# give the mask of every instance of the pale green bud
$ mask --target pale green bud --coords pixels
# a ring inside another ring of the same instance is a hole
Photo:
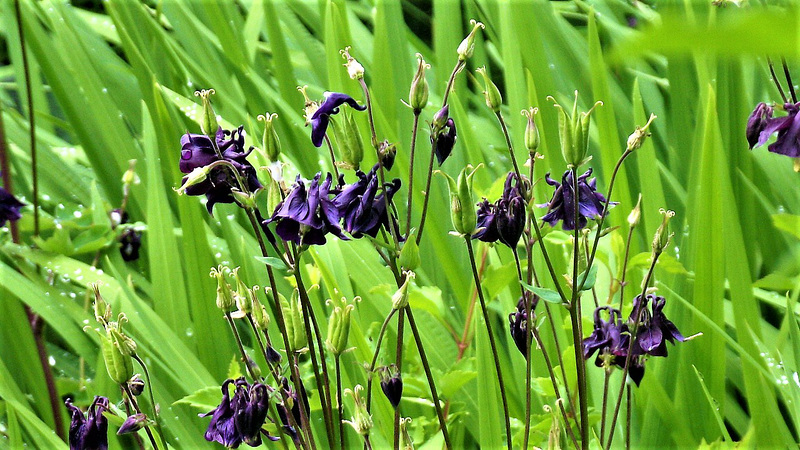
[[[340,123],[331,122],[334,135],[342,155],[342,161],[337,163],[342,168],[355,170],[359,168],[364,156],[364,150],[359,129],[352,112],[346,109],[340,113],[341,119]]]
[[[457,49],[458,60],[462,62],[471,57],[474,51],[474,47],[475,37],[478,29],[484,29],[485,25],[471,18],[470,22],[472,29],[468,35],[460,44]]]
[[[128,187],[134,184],[139,184],[140,180],[138,176],[135,171],[135,168],[137,160],[136,159],[132,159],[128,161],[129,163],[129,167],[127,171],[123,174],[122,181],[123,185]]]
[[[488,76],[485,66],[475,70],[483,76],[485,84],[485,89],[483,92],[487,106],[495,113],[499,113],[502,103],[502,95],[497,87]]]
[[[421,263],[419,248],[416,242],[415,235],[415,231],[412,230],[409,234],[401,250],[399,259],[401,268],[409,270],[415,270]]]
[[[214,89],[203,90],[195,91],[194,95],[202,98],[203,108],[203,115],[201,124],[201,129],[203,133],[213,140],[215,139],[216,133],[219,127],[216,115],[210,101],[210,96],[216,93]]]
[[[429,86],[425,76],[426,69],[430,68],[430,65],[426,64],[421,54],[417,52],[418,67],[412,82],[409,95],[409,105],[415,114],[419,114],[427,104],[429,95]]]
[[[187,175],[182,185],[178,189],[173,188],[179,195],[183,195],[187,188],[201,183],[206,180],[211,169],[211,165],[194,168],[188,175]]]
[[[455,231],[462,236],[470,236],[474,233],[477,222],[477,217],[472,196],[472,178],[477,170],[481,165],[473,169],[471,165],[467,165],[460,173],[457,181],[447,174],[440,171],[436,171],[446,177],[449,185],[451,205],[451,217]]]
[[[240,191],[237,189],[232,189],[231,193],[234,198],[239,205],[246,209],[255,209],[255,198],[253,193],[247,193]]]
[[[240,267],[237,267],[232,270],[232,275],[236,283],[237,287],[234,297],[238,310],[242,316],[249,314],[253,311],[253,293],[249,287],[244,283],[239,274]]]
[[[272,113],[266,113],[263,115],[258,115],[257,120],[266,122],[262,138],[262,148],[267,157],[270,162],[274,162],[278,160],[280,154],[281,148],[280,140],[275,129],[273,121],[278,117],[278,114]]]
[[[99,287],[97,283],[93,283],[89,286],[93,289],[95,298],[94,307],[94,312],[96,320],[100,323],[105,325],[111,318],[112,312],[110,305],[104,300],[99,291]]]
[[[364,67],[356,60],[351,56],[349,52],[351,47],[347,46],[342,50],[340,50],[340,55],[347,61],[344,65],[347,69],[349,77],[354,80],[359,80],[364,78]]]
[[[675,214],[675,212],[670,210],[666,210],[662,208],[658,211],[664,215],[662,222],[655,235],[652,246],[653,250],[653,253],[657,255],[663,252],[674,234],[669,232],[669,222]]]
[[[644,126],[640,127],[637,126],[635,130],[629,137],[627,141],[627,151],[631,152],[634,151],[642,146],[645,140],[650,134],[647,130],[653,121],[657,116],[651,113],[651,114],[647,122]]]
[[[392,305],[393,309],[400,309],[405,308],[408,304],[409,292],[409,288],[412,280],[415,279],[415,273],[411,271],[404,271],[405,279],[403,283],[397,291],[393,294],[392,299]]]
[[[631,229],[637,226],[640,220],[641,216],[641,204],[642,196],[641,192],[638,196],[638,200],[636,205],[630,213],[627,220]]]
[[[107,328],[105,334],[99,333],[101,342],[101,351],[106,368],[110,378],[116,383],[121,385],[127,383],[129,379],[133,376],[133,365],[131,356],[127,352],[122,349],[119,343],[119,336],[112,331],[115,328]]]
[[[297,90],[301,92],[304,97],[305,101],[304,108],[304,113],[305,125],[308,126],[313,115],[319,107],[319,105],[317,102],[310,99],[307,93],[308,85],[298,86]]]
[[[262,330],[266,331],[269,326],[270,322],[270,318],[268,314],[265,306],[254,295],[253,302],[253,318],[258,328]],[[266,288],[267,290],[270,288]]]
[[[546,98],[554,102],[554,106],[559,109],[559,130],[562,154],[569,167],[576,168],[587,161],[590,116],[596,107],[603,105],[602,101],[597,101],[588,111],[579,113],[577,109],[577,105],[578,92],[575,90],[575,98],[571,114],[566,111],[551,95]]]
[[[527,110],[522,110],[520,113],[528,119],[525,131],[524,138],[525,145],[531,155],[535,154],[540,144],[540,135],[535,122],[535,116],[538,112],[538,108],[532,107]]]
[[[225,312],[229,312],[234,308],[235,302],[232,294],[231,287],[226,280],[223,270],[223,266],[220,265],[216,268],[211,268],[210,275],[212,278],[216,278],[217,282],[217,292],[216,303],[217,307]]]
[[[301,352],[308,345],[303,318],[303,312],[302,305],[299,298],[299,292],[295,289],[290,300],[287,301],[285,297],[278,293],[285,320],[286,331],[290,348],[289,350],[293,352]]]

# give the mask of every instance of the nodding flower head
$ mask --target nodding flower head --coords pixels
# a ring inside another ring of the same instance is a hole
[[[666,344],[667,340],[672,343],[685,341],[686,339],[666,316],[663,311],[666,302],[666,298],[652,294],[647,294],[644,298],[640,295],[635,298],[633,311],[629,322],[634,323],[636,311],[640,313],[639,323],[634,351],[652,356],[667,356],[668,352]],[[647,309],[649,304],[652,309]]]
[[[312,142],[314,146],[321,147],[330,121],[330,116],[338,113],[340,106],[346,103],[353,108],[360,111],[366,110],[366,106],[359,105],[356,100],[346,94],[330,92],[325,92],[325,98],[323,101],[310,117],[310,121],[312,128]]]
[[[202,417],[212,416],[211,421],[204,436],[207,441],[219,443],[228,448],[236,448],[242,443],[255,447],[262,444],[261,434],[265,435],[268,439],[274,441],[278,439],[263,431],[262,427],[266,420],[269,405],[270,387],[259,383],[251,385],[242,378],[235,380],[229,379],[224,382],[221,388],[223,396],[219,406],[208,413],[198,415]],[[230,396],[230,385],[234,386],[234,397]]]
[[[531,333],[528,329],[528,305],[532,315],[531,320],[533,321],[535,317],[533,312],[540,298],[534,294],[526,292],[519,300],[516,309],[509,316],[509,331],[516,346],[522,355],[527,358],[527,353],[526,351],[529,337]],[[530,306],[525,302],[531,302]]]
[[[20,210],[25,204],[21,202],[10,193],[1,187],[0,188],[0,227],[4,226],[7,221],[18,221],[21,217]]]
[[[440,167],[451,154],[457,138],[457,132],[455,123],[453,119],[449,117],[449,108],[446,104],[440,111],[435,114],[431,126],[431,142],[435,145],[434,150]]]
[[[546,183],[556,188],[549,203],[537,206],[549,208],[547,213],[541,220],[554,226],[558,221],[562,221],[562,228],[566,231],[585,227],[588,219],[598,219],[602,217],[604,206],[607,200],[596,188],[596,178],[587,181],[588,177],[593,173],[591,168],[577,178],[577,196],[574,185],[574,171],[570,169],[565,172],[560,183],[550,178],[549,173],[545,177]],[[575,222],[575,204],[576,200],[578,209],[578,223]],[[609,206],[616,205],[616,202],[610,202]]]
[[[494,204],[490,204],[485,199],[478,205],[477,218],[478,222],[477,227],[478,231],[471,237],[486,242],[495,242],[499,241],[513,249],[519,240],[523,232],[526,218],[526,203],[520,191],[523,186],[512,171],[507,176],[502,196]]]
[[[797,114],[800,110],[800,103],[784,103],[783,108],[787,115],[773,118],[773,108],[765,103],[759,103],[749,118],[746,129],[747,140],[751,148],[765,144],[772,134],[777,133],[777,140],[768,146],[768,151],[792,157],[800,157],[800,118]]]
[[[400,189],[400,179],[395,179],[384,184],[383,189],[379,191],[379,180],[377,174],[378,167],[377,165],[365,175],[362,171],[357,172],[358,179],[355,183],[343,186],[340,193],[332,200],[343,222],[343,229],[355,238],[360,238],[366,235],[375,238],[383,225],[388,230],[390,226],[390,220],[394,223],[394,218],[386,209],[387,199],[383,198],[387,195],[390,205],[394,194]]]
[[[73,405],[71,399],[67,399],[65,403],[71,415],[71,419],[69,433],[69,444],[70,450],[82,450],[89,449],[106,450],[108,446],[107,429],[108,431],[108,422],[102,413],[109,410],[109,401],[106,397],[96,396],[85,414],[76,406]]]

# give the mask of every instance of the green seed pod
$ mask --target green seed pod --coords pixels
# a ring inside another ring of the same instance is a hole
[[[231,291],[231,287],[226,280],[223,271],[223,266],[220,265],[216,268],[211,268],[210,275],[212,278],[216,278],[218,286],[217,287],[217,292],[216,303],[217,307],[225,312],[229,312],[234,308],[235,302]]]
[[[253,302],[253,317],[256,324],[259,329],[266,331],[269,326],[270,322],[270,318],[264,305],[254,295]]]
[[[647,130],[653,121],[657,116],[651,113],[651,114],[647,122],[644,126],[640,127],[637,126],[635,130],[629,137],[627,141],[627,146],[626,150],[630,152],[634,151],[641,147],[646,139],[650,134]]]
[[[208,136],[210,139],[214,140],[216,135],[217,130],[219,127],[216,115],[210,101],[210,96],[216,93],[214,89],[203,90],[195,91],[194,95],[202,98],[203,108],[203,115],[201,124],[201,128],[204,134]]]
[[[485,25],[471,18],[470,22],[472,29],[468,35],[460,44],[457,49],[458,60],[462,62],[471,57],[474,51],[474,43],[476,34],[479,29],[484,29]]]
[[[426,64],[421,54],[417,52],[418,66],[417,71],[414,76],[411,86],[409,96],[409,105],[412,109],[415,115],[418,115],[424,108],[427,104],[429,95],[429,86],[425,76],[426,69],[430,68],[430,65]]]
[[[602,101],[597,101],[588,111],[579,113],[577,109],[577,105],[578,92],[575,90],[575,98],[571,114],[566,111],[562,105],[558,104],[552,96],[546,97],[554,102],[554,106],[559,109],[559,131],[562,155],[569,167],[577,168],[587,161],[589,131],[590,123],[590,116],[596,107],[602,105]]]
[[[502,103],[502,95],[497,87],[488,76],[485,66],[475,70],[484,77],[485,87],[484,94],[487,106],[495,113],[499,113]]]
[[[354,414],[350,421],[343,421],[352,426],[357,433],[362,436],[367,436],[373,426],[373,422],[364,402],[361,398],[360,393],[364,388],[360,385],[356,385],[353,390],[346,389],[344,393],[351,396],[354,401]]]
[[[265,122],[265,127],[262,138],[262,148],[267,158],[270,162],[274,162],[278,160],[280,154],[281,148],[280,140],[275,130],[273,122],[278,116],[278,114],[272,113],[266,113],[263,115],[258,115],[257,120]]]
[[[249,287],[244,283],[239,274],[240,267],[236,267],[232,272],[232,275],[237,285],[237,290],[233,295],[238,309],[242,314],[242,316],[252,313],[253,309],[253,293]]]
[[[295,289],[290,300],[287,301],[283,295],[278,294],[285,319],[285,323],[287,335],[290,347],[289,351],[296,352],[300,352],[308,345],[305,330],[302,307],[299,297],[299,292]]]
[[[341,119],[340,123],[331,122],[333,129],[333,133],[342,155],[342,161],[337,164],[346,169],[350,169],[354,170],[359,168],[364,156],[364,150],[360,132],[358,126],[352,113],[348,110],[345,110],[340,113]]]
[[[96,319],[99,323],[104,324],[110,320],[112,313],[111,307],[107,303],[101,295],[99,291],[99,285],[93,283],[90,285],[94,292],[95,297],[94,308],[94,312]]]
[[[412,230],[402,247],[399,258],[401,267],[408,270],[414,270],[419,266],[421,262],[418,245],[416,244],[415,231]]]
[[[674,234],[669,232],[669,222],[675,214],[675,212],[670,210],[665,210],[660,208],[660,213],[664,215],[662,222],[655,234],[654,239],[652,244],[653,254],[657,255],[661,254],[668,244]]]
[[[348,303],[346,298],[342,297],[338,305],[333,308],[328,324],[328,334],[326,340],[326,345],[331,352],[337,356],[345,352],[347,348],[350,326],[350,315],[354,307],[354,303]],[[355,297],[353,302],[359,301],[361,297]]]
[[[528,119],[524,137],[525,145],[531,155],[535,154],[540,144],[540,136],[535,121],[535,116],[538,112],[538,108],[532,107],[527,110],[522,110],[520,113]]]
[[[477,217],[472,196],[472,178],[480,165],[473,169],[471,165],[467,165],[460,173],[457,181],[445,173],[440,171],[436,171],[447,178],[450,190],[451,210],[451,218],[456,232],[463,236],[469,236],[474,233],[477,222]]]
[[[104,334],[99,333],[101,340],[101,350],[108,374],[114,382],[121,385],[127,383],[129,379],[133,376],[133,365],[131,356],[123,352],[110,328]]]
[[[392,299],[392,305],[393,309],[402,309],[408,305],[409,293],[409,288],[412,280],[415,279],[415,273],[411,271],[404,271],[405,279],[403,283],[397,291],[393,294]]]

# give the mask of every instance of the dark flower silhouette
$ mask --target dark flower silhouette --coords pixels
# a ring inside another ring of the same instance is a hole
[[[386,200],[383,196],[387,196],[390,204],[393,197],[400,187],[400,179],[395,179],[389,183],[385,184],[382,192],[378,193],[379,180],[376,174],[378,168],[376,165],[369,173],[357,172],[358,182],[342,187],[341,192],[333,199],[333,203],[336,207],[343,222],[343,229],[357,239],[365,235],[376,237],[381,226],[389,227],[389,215],[386,208]]]
[[[457,136],[456,124],[452,118],[448,118],[442,131],[438,136],[438,137],[435,141],[435,148],[434,150],[440,167],[446,159],[450,156],[454,147]]]
[[[339,224],[340,215],[330,196],[333,192],[331,188],[332,178],[330,174],[320,183],[321,173],[317,173],[306,189],[306,184],[298,175],[294,188],[276,208],[271,218],[263,222],[264,225],[277,221],[276,232],[282,239],[300,244],[321,245],[326,242],[326,234],[331,233],[342,239],[347,239],[341,232]]]
[[[199,415],[200,417],[213,416],[205,435],[205,439],[209,441],[215,441],[229,448],[236,448],[242,443],[255,447],[261,445],[262,441],[261,435],[263,434],[270,440],[274,441],[280,439],[269,434],[261,428],[266,421],[269,404],[269,387],[260,383],[251,385],[242,378],[235,380],[229,379],[224,382],[221,388],[223,396],[219,406],[208,413]],[[232,400],[230,396],[229,389],[230,384],[235,384],[235,391]]]
[[[391,403],[393,407],[397,408],[402,398],[403,382],[400,374],[396,366],[392,365],[392,366],[383,368],[380,372],[381,381],[380,382],[381,388],[384,394]]]
[[[72,404],[71,399],[67,399],[65,403],[67,408],[71,414],[71,420],[69,432],[69,442],[70,450],[106,450],[108,447],[108,440],[107,435],[108,423],[102,412],[108,411],[109,403],[108,399],[100,396],[96,396],[85,414],[76,406]]]
[[[641,309],[640,323],[638,327],[635,352],[646,354],[652,356],[661,356],[666,357],[668,353],[666,344],[667,340],[673,344],[677,341],[682,342],[686,339],[672,322],[663,314],[663,309],[666,303],[666,298],[652,294],[647,294],[642,302],[641,294],[634,299],[634,314]],[[633,313],[630,320],[632,323],[635,319]],[[649,302],[652,306],[652,312],[648,307]]]
[[[533,303],[530,306],[531,315],[539,302],[539,297],[531,293],[525,293],[519,300],[514,312],[509,315],[509,331],[516,346],[522,355],[527,358],[527,352],[526,352],[528,336],[527,327],[528,318],[526,308],[526,301],[529,297]]]
[[[7,221],[15,221],[21,218],[20,210],[25,204],[21,202],[10,193],[0,186],[0,227],[5,226]]]
[[[324,101],[320,104],[318,108],[311,116],[310,121],[312,128],[311,136],[313,145],[317,147],[321,146],[330,121],[330,116],[338,113],[340,106],[346,103],[355,109],[361,111],[366,110],[366,106],[361,106],[350,96],[342,93],[326,92]]]
[[[786,116],[772,118],[773,108],[763,103],[759,103],[749,118],[746,129],[746,134],[750,148],[763,145],[773,133],[778,133],[776,141],[768,146],[768,151],[792,157],[800,157],[800,119],[798,115],[800,108],[800,103],[785,103],[782,108],[787,112]]]
[[[545,180],[548,184],[555,187],[553,196],[549,203],[537,206],[549,208],[547,214],[542,217],[542,221],[554,226],[558,221],[562,221],[562,228],[566,231],[575,229],[576,225],[574,212],[576,197],[578,202],[578,219],[577,226],[581,228],[585,227],[588,219],[599,219],[602,215],[606,198],[596,190],[596,178],[586,181],[592,173],[591,168],[578,177],[578,196],[575,195],[574,182],[574,170],[568,170],[563,174],[561,183],[554,180],[546,173]],[[609,206],[617,205],[617,202],[610,202]]]
[[[215,140],[224,160],[231,164],[239,174],[243,183],[250,192],[254,192],[262,187],[257,177],[255,169],[250,162],[246,159],[252,149],[245,151],[244,146],[244,132],[242,127],[232,131],[225,130],[220,127],[216,133]],[[196,184],[186,187],[185,191],[186,195],[205,195],[207,199],[207,208],[210,214],[215,203],[234,203],[232,189],[239,189],[237,181],[231,172],[230,166],[225,165],[213,168],[204,180]],[[186,133],[181,139],[182,150],[179,166],[182,173],[189,174],[195,169],[207,166],[220,160],[209,137],[204,135]],[[184,177],[182,183],[186,183],[188,177]]]
[[[139,258],[139,252],[141,245],[141,241],[142,233],[132,228],[126,228],[119,237],[120,247],[120,253],[124,261],[128,262],[136,260]]]
[[[490,204],[485,199],[478,204],[479,208],[477,212],[477,232],[473,235],[473,239],[478,239],[485,242],[494,242],[499,241],[511,248],[515,248],[523,232],[526,218],[525,201],[520,192],[520,184],[518,180],[515,184],[516,174],[512,172],[507,175],[502,196],[495,204]]]
[[[221,401],[218,407],[208,413],[198,415],[202,417],[212,416],[210,423],[204,436],[207,441],[211,442],[215,441],[226,447],[235,448],[239,446],[242,442],[241,438],[237,432],[234,422],[234,409],[230,398],[229,389],[229,385],[235,382],[229,378],[223,384],[221,388],[223,396]]]

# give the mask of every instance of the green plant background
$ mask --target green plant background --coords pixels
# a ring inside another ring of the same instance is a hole
[[[306,84],[314,98],[329,90],[360,96],[359,86],[348,78],[338,51],[348,45],[365,68],[375,101],[377,134],[397,144],[396,173],[407,173],[412,113],[399,101],[407,97],[417,51],[430,63],[431,101],[422,118],[432,118],[471,17],[487,25],[449,103],[460,130],[455,152],[442,169],[454,175],[466,164],[486,164],[476,177],[476,195],[496,198],[510,164],[501,132],[483,101],[473,69],[485,64],[504,94],[505,112],[520,161],[524,155],[522,109],[537,105],[544,160],[537,164],[537,177],[564,171],[558,144],[557,117],[546,95],[566,103],[577,89],[581,106],[604,101],[594,116],[589,152],[600,185],[604,187],[630,133],[655,112],[652,138],[627,161],[617,181],[609,224],[622,227],[603,240],[599,254],[598,296],[605,303],[610,277],[619,273],[628,213],[642,192],[642,223],[634,238],[629,276],[634,287],[641,283],[653,234],[660,223],[659,207],[676,210],[674,241],[656,272],[660,294],[668,298],[667,312],[683,333],[704,335],[671,349],[669,358],[650,360],[642,386],[634,391],[633,446],[694,446],[724,439],[743,440],[755,448],[784,447],[798,440],[800,400],[797,288],[800,193],[791,160],[760,149],[747,151],[745,121],[755,103],[779,98],[766,68],[765,55],[783,55],[797,68],[799,10],[790,4],[714,7],[708,2],[681,2],[575,1],[281,1],[273,0],[140,2],[109,0],[91,10],[56,0],[21,3],[36,116],[43,229],[36,248],[11,245],[8,233],[0,233],[0,446],[61,447],[23,305],[42,316],[59,394],[86,401],[94,395],[118,396],[98,354],[98,339],[82,328],[92,324],[87,284],[100,281],[104,296],[130,319],[128,327],[150,367],[171,445],[188,448],[202,444],[207,420],[196,417],[218,403],[218,387],[230,372],[235,345],[214,302],[214,283],[207,270],[220,262],[240,266],[248,283],[267,285],[245,217],[232,205],[219,205],[211,218],[197,198],[176,195],[180,135],[199,131],[197,88],[215,88],[214,107],[226,124],[245,124],[250,144],[261,145],[256,115],[275,111],[285,159],[306,178],[329,165],[326,155],[311,145],[302,115],[303,98],[295,86]],[[451,433],[456,447],[498,448],[503,442],[502,412],[495,384],[480,381],[495,374],[480,315],[474,316],[474,339],[459,362],[457,346],[474,289],[463,244],[450,235],[446,184],[435,177],[431,190],[431,216],[421,248],[422,263],[412,300],[441,394],[450,404]],[[355,350],[343,356],[344,386],[366,383],[362,364],[370,358],[379,325],[391,307],[392,277],[366,242],[333,242],[311,249],[307,274],[319,288],[311,293],[320,317],[327,317],[326,298],[360,295],[350,340]],[[16,193],[31,203],[31,163],[23,69],[13,1],[0,0],[0,33],[6,45],[6,65],[0,67],[0,98]],[[507,380],[515,436],[522,436],[524,362],[507,335],[507,316],[516,303],[514,262],[507,248],[477,247],[487,257],[485,280]],[[142,182],[131,189],[130,217],[147,225],[141,260],[125,264],[116,250],[106,213],[122,201],[121,178],[132,158]],[[425,449],[442,445],[417,353],[407,351],[404,414],[413,417],[412,436]],[[534,442],[545,446],[552,421],[552,391],[539,354],[535,360]],[[379,448],[391,442],[391,406],[381,398],[375,402],[373,441]],[[567,236],[555,231],[546,239],[559,273],[568,272]],[[598,416],[604,376],[590,363],[588,367],[593,418]],[[31,243],[31,208],[19,222],[26,243]],[[569,316],[556,317],[562,342],[568,338]],[[551,195],[543,182],[534,191],[541,204]],[[419,138],[420,153],[426,153],[427,134],[424,125]],[[417,189],[414,216],[419,217],[423,194]],[[416,165],[416,180],[424,179],[425,164]],[[549,351],[553,353],[551,333],[542,333]],[[96,268],[90,266],[98,249],[102,255]],[[586,308],[584,329],[590,328],[590,308]],[[381,359],[394,360],[390,344]]]

